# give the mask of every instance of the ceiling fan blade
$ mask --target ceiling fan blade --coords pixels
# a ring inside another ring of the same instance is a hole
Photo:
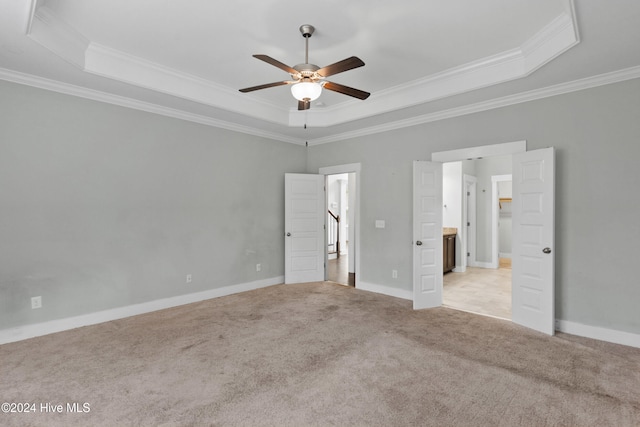
[[[367,99],[370,95],[370,93],[336,83],[325,81],[322,86],[326,89],[340,93],[357,98],[363,100]]]
[[[317,74],[323,77],[327,77],[332,75],[360,67],[366,65],[363,61],[353,55],[352,57],[343,60],[330,65],[324,67],[317,70]]]
[[[281,82],[275,82],[256,86],[245,88],[239,90],[240,92],[245,93],[277,86],[286,85],[296,83],[292,81],[283,81]]]
[[[294,75],[299,74],[299,72],[293,68],[285,64],[266,55],[258,54],[252,56],[254,57],[277,67],[285,71],[290,74]]]
[[[306,110],[310,109],[310,102],[308,99],[304,99],[306,100],[298,101],[298,110]]]

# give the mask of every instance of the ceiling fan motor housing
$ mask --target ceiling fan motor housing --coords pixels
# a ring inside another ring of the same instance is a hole
[[[306,24],[302,25],[301,25],[299,29],[303,36],[303,37],[308,38],[314,33],[315,29],[312,25]]]

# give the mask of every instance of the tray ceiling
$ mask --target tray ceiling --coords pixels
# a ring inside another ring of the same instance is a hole
[[[509,82],[528,80],[547,64],[558,61],[580,43],[578,28],[581,1],[577,7],[569,0],[509,0],[403,1],[397,2],[354,0],[348,2],[324,1],[308,6],[291,7],[291,2],[272,0],[161,2],[150,0],[43,0],[28,2],[1,0],[10,20],[0,32],[3,41],[0,56],[1,78],[245,132],[296,143],[324,142],[386,122],[409,121],[440,104],[493,87],[507,87]],[[302,24],[313,24],[317,30],[309,41],[309,62],[323,66],[354,55],[360,57],[367,66],[332,76],[332,81],[372,92],[371,98],[362,101],[325,90],[309,111],[299,112],[287,86],[243,94],[237,89],[290,78],[285,72],[253,58],[252,54],[265,54],[292,66],[304,61],[304,41],[297,28]],[[632,17],[639,9],[629,1]]]

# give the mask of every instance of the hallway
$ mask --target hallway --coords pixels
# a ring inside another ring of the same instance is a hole
[[[349,286],[355,286],[355,275],[348,272],[348,255],[345,253],[343,253],[340,258],[332,259],[328,259],[327,274],[327,280],[330,281]]]

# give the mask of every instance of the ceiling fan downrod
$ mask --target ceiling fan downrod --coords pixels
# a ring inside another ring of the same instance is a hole
[[[314,33],[315,29],[312,25],[306,24],[305,25],[301,25],[299,29],[305,39],[305,64],[309,63],[308,59],[309,39],[312,35]]]

